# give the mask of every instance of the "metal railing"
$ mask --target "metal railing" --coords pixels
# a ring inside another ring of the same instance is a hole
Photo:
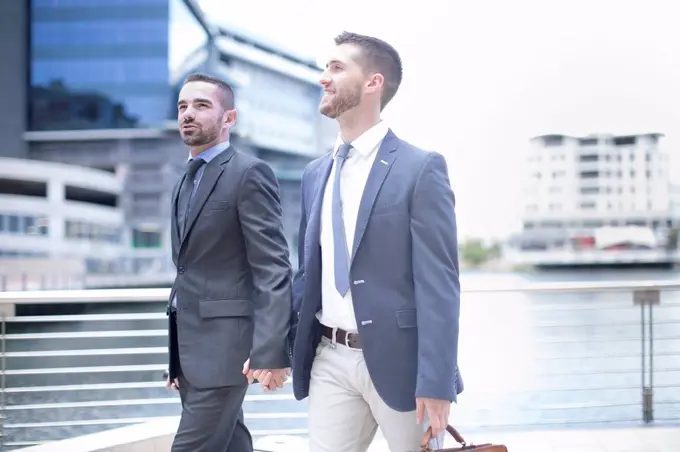
[[[614,281],[585,283],[546,283],[504,287],[472,286],[464,284],[461,324],[460,363],[467,388],[452,411],[457,425],[469,430],[477,428],[538,428],[548,426],[618,425],[623,426],[654,422],[680,424],[680,281]],[[161,377],[167,363],[167,319],[164,312],[169,289],[120,289],[107,290],[0,292],[0,406],[2,417],[2,451],[179,414],[180,408],[177,395],[166,392]],[[306,433],[306,403],[295,401],[289,385],[278,393],[262,393],[256,384],[249,391],[244,406],[246,420],[254,436]],[[46,305],[52,306],[47,316],[35,311]],[[31,305],[30,316],[21,312]]]

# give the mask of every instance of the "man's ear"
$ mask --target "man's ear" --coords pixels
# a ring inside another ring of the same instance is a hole
[[[380,90],[384,84],[384,76],[379,73],[374,73],[367,81],[365,85],[366,91],[370,93],[376,92]]]
[[[229,127],[233,127],[237,120],[237,111],[234,109],[230,110],[227,110],[224,115],[223,120],[223,122],[224,126]]]

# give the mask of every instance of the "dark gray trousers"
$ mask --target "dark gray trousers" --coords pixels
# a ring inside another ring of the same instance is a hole
[[[248,385],[206,389],[199,389],[193,386],[180,374],[179,381],[179,389],[182,406],[181,420],[170,452],[252,452],[253,448],[251,435],[244,423],[242,406]]]

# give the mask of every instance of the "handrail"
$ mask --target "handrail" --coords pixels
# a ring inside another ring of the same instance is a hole
[[[0,369],[1,373],[0,378],[0,446],[4,443],[5,431],[5,419],[6,397],[6,377],[7,373],[6,360],[6,339],[7,333],[6,329],[7,321],[6,316],[4,312],[0,312]]]
[[[27,304],[83,303],[93,304],[102,303],[122,303],[133,302],[138,303],[167,301],[170,293],[170,288],[128,288],[124,289],[103,289],[27,291],[14,291],[0,292],[0,303]],[[485,286],[466,285],[463,279],[461,286],[461,292],[465,294],[492,293],[526,293],[547,292],[551,293],[570,292],[628,292],[638,290],[680,290],[680,280],[663,280],[607,281],[577,282],[535,282],[509,285]]]
[[[680,372],[680,294],[658,297],[661,291],[680,291],[680,280],[522,282],[483,286],[462,281],[462,294],[476,297],[462,308],[481,305],[480,318],[472,321],[465,312],[466,322],[488,322],[501,337],[465,334],[474,349],[504,346],[503,341],[520,341],[532,362],[513,361],[502,381],[520,385],[505,388],[504,397],[518,397],[509,412],[528,413],[526,417],[499,416],[484,420],[486,427],[515,428],[530,425],[541,426],[640,422],[640,405],[644,422],[679,422],[676,411],[679,407],[677,376]],[[0,292],[1,338],[2,382],[5,448],[42,442],[47,438],[153,420],[178,413],[178,396],[167,393],[160,377],[167,366],[167,320],[165,308],[170,289],[166,288]],[[253,386],[244,401],[244,414],[256,437],[278,429],[281,434],[302,433],[307,411],[294,400],[290,383],[278,393],[261,393]],[[498,409],[499,399],[492,388],[480,389],[471,384],[458,410],[471,409],[470,416],[461,412],[469,428],[477,428],[476,417]],[[23,315],[14,311],[13,305],[71,304],[85,304],[81,314]],[[639,345],[648,334],[658,348],[647,351],[643,341],[642,364]],[[504,298],[503,294],[540,294],[540,296]],[[524,367],[534,382],[520,381]],[[563,298],[547,294],[574,294]]]
[[[10,302],[14,304],[43,304],[66,303],[86,303],[90,304],[103,303],[150,302],[167,301],[169,296],[170,288],[150,288],[136,289],[90,289],[78,290],[14,291],[0,292],[0,303],[6,302]]]

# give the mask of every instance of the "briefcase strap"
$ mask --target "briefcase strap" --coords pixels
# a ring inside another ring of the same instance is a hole
[[[446,430],[454,439],[454,440],[460,444],[464,447],[466,446],[466,442],[457,430],[451,425],[447,425]],[[421,450],[428,450],[428,446],[433,436],[432,431],[431,425],[427,430],[425,434],[421,443]]]

